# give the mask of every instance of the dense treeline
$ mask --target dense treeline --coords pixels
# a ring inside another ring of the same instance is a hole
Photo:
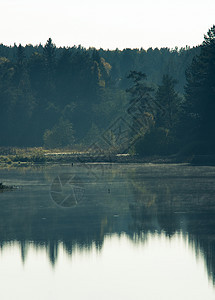
[[[23,45],[8,47],[0,44],[0,100],[1,106],[0,115],[1,131],[0,146],[44,146],[49,148],[72,147],[79,145],[86,147],[99,138],[103,133],[119,116],[123,116],[135,131],[131,131],[126,139],[134,141],[132,149],[137,153],[144,155],[176,153],[187,145],[191,152],[197,149],[201,152],[208,152],[212,145],[212,137],[215,127],[213,115],[214,111],[214,66],[215,40],[213,27],[209,31],[202,45],[198,47],[171,50],[167,48],[145,50],[141,49],[108,50],[78,47],[66,48],[57,48],[50,38],[44,46]],[[135,107],[136,112],[129,112],[129,107]]]
[[[136,144],[135,150],[140,154],[145,155],[159,154],[164,155],[179,153],[186,155],[192,154],[203,155],[213,155],[215,152],[215,143],[214,139],[215,133],[215,41],[215,26],[213,26],[204,37],[204,41],[200,47],[200,53],[193,58],[192,62],[186,70],[186,82],[184,95],[180,95],[175,89],[176,81],[171,75],[163,75],[162,81],[156,89],[146,83],[146,75],[140,72],[131,72],[129,76],[133,81],[133,86],[128,91],[132,96],[131,103],[136,101],[141,108],[142,116],[140,113],[139,120],[148,119],[148,122],[138,122],[143,126],[139,129],[142,134],[138,134],[140,138]],[[150,108],[148,103],[151,103]]]

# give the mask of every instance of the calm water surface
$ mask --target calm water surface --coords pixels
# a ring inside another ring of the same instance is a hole
[[[19,186],[16,191],[0,193],[0,299],[44,300],[79,299],[105,299],[148,299],[152,300],[193,299],[206,300],[215,299],[215,167],[197,167],[182,165],[99,164],[71,165],[0,169],[0,181]]]

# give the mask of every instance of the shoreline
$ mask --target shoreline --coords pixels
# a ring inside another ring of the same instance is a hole
[[[129,163],[127,164],[136,163],[141,163],[164,164],[179,164],[183,163],[193,165],[211,166],[215,166],[215,155],[195,155],[185,156],[174,154],[176,155],[162,156],[151,156],[141,157],[137,155],[121,154],[106,154],[98,155],[95,153],[86,153],[50,152],[48,153],[39,151],[39,153],[30,153],[26,154],[25,152],[20,155],[0,155],[0,168],[3,166],[10,166],[19,167],[24,166],[45,165],[65,163],[71,164],[76,163],[123,163]]]

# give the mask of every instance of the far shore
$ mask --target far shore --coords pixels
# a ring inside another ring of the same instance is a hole
[[[70,164],[75,163],[140,163],[167,164],[175,164],[184,163],[192,165],[200,165],[215,166],[215,155],[183,155],[177,154],[165,156],[160,156],[158,155],[141,157],[137,155],[133,155],[125,153],[121,154],[105,153],[94,153],[63,150],[56,149],[49,151],[42,148],[35,148],[19,149],[13,148],[8,151],[0,149],[0,167],[9,165],[17,167],[29,165],[48,164],[66,163]]]

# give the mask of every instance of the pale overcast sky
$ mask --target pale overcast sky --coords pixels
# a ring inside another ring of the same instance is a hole
[[[75,0],[0,0],[0,42],[7,45],[20,44],[44,44],[50,36],[57,46],[71,46],[80,44],[87,48],[91,46],[96,48],[113,49],[133,48],[166,47],[174,48],[175,46],[182,47],[199,45],[203,41],[204,35],[215,22],[215,0],[114,0]]]

